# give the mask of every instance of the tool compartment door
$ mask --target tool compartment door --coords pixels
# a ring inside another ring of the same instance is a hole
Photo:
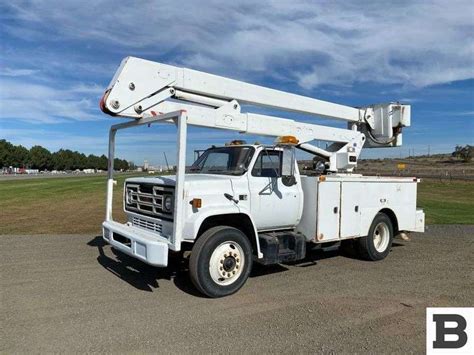
[[[341,182],[341,211],[340,234],[341,239],[360,236],[361,208],[361,191],[365,191],[365,184],[360,182]]]
[[[317,215],[317,240],[321,242],[326,241],[337,240],[339,239],[340,217],[340,182],[324,181],[322,182],[318,182],[318,192]]]

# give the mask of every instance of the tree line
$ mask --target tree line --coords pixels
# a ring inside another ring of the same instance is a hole
[[[461,159],[465,162],[471,162],[474,156],[474,146],[468,145],[464,146],[456,145],[455,150],[452,154],[452,156]]]
[[[21,145],[14,145],[3,138],[0,142],[0,169],[3,167],[12,167],[36,169],[43,171],[61,170],[92,169],[107,170],[108,159],[105,155],[97,156],[92,154],[88,155],[67,149],[60,149],[59,151],[51,153],[48,149],[38,145],[34,146],[29,150]],[[126,160],[114,158],[114,168],[117,170],[128,170],[132,168]]]

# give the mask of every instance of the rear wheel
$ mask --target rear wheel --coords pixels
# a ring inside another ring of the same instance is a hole
[[[248,239],[244,233],[236,228],[225,226],[218,226],[209,229],[201,235],[193,247],[190,258],[189,265],[191,280],[198,290],[209,297],[223,297],[237,292],[243,285],[246,281],[250,273],[252,265],[252,247]]]
[[[378,213],[375,217],[370,227],[368,236],[359,238],[357,242],[360,256],[367,260],[375,261],[384,259],[389,253],[392,245],[393,237],[393,226],[389,217],[383,213]]]

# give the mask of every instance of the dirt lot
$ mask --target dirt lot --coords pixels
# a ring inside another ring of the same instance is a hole
[[[398,353],[425,352],[425,307],[430,306],[473,306],[474,293],[473,276],[474,226],[433,226],[424,234],[413,235],[411,242],[397,242],[388,258],[382,262],[370,263],[342,256],[337,252],[313,252],[305,262],[297,265],[257,268],[245,287],[234,296],[215,300],[199,297],[190,285],[185,265],[176,262],[168,269],[156,269],[134,260],[104,245],[99,237],[84,235],[0,236],[1,296],[1,352],[175,352],[277,352]]]

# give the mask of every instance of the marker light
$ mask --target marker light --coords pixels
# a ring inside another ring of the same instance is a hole
[[[246,141],[244,140],[234,140],[229,143],[225,145],[228,145],[226,146],[238,145],[242,145],[246,144]]]
[[[299,141],[296,137],[292,136],[279,136],[281,137],[277,137],[275,141],[276,144],[282,144],[295,145],[299,143]]]
[[[194,198],[190,203],[193,207],[194,208],[201,208],[202,206],[202,200],[199,198]]]

